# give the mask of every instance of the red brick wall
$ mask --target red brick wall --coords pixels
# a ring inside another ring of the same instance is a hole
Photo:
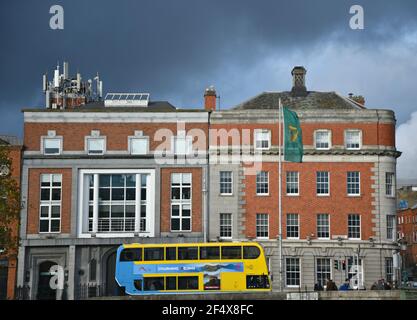
[[[161,171],[161,191],[160,195],[161,199],[160,204],[161,202],[161,232],[170,232],[170,220],[171,214],[170,210],[171,198],[171,173],[192,173],[192,232],[202,232],[202,220],[203,216],[202,201],[202,168],[163,168]]]
[[[61,210],[61,233],[70,233],[71,221],[71,205],[72,169],[60,169],[56,168],[54,169],[29,169],[28,186],[27,213],[27,234],[39,234],[39,222],[40,200],[40,178],[41,174],[62,174],[62,191],[61,195],[62,199]]]
[[[308,145],[314,145],[314,131],[320,129],[328,129],[332,131],[332,145],[344,145],[344,131],[348,129],[358,129],[362,130],[363,145],[379,145],[395,147],[395,124],[379,124],[379,128],[377,123],[325,123],[321,124],[317,123],[303,123],[301,124],[303,135],[303,144]],[[228,131],[233,129],[237,129],[242,137],[242,130],[247,129],[251,130],[250,135],[250,143],[253,144],[254,134],[254,129],[267,129],[271,130],[271,140],[272,145],[278,145],[278,124],[212,124],[210,129],[225,129]],[[210,141],[211,144],[215,143],[220,144],[220,137],[216,140]],[[227,144],[232,145],[232,139],[230,137]],[[379,136],[379,144],[378,141],[378,134]]]
[[[347,235],[347,218],[349,213],[361,214],[361,229],[362,239],[367,239],[374,235],[372,229],[373,225],[371,212],[373,208],[372,203],[371,174],[372,163],[283,163],[282,170],[282,187],[283,237],[286,238],[286,213],[298,213],[300,224],[300,239],[304,239],[313,233],[316,238],[316,215],[320,213],[328,213],[330,217],[330,235]],[[256,196],[256,175],[249,175],[245,177],[246,206],[246,231],[248,237],[256,237],[256,213],[269,213],[269,222],[270,238],[275,239],[278,234],[278,163],[268,163],[264,162],[261,169],[269,172],[269,196]],[[348,197],[346,189],[346,177],[347,171],[360,171],[361,187],[361,197]],[[316,171],[330,171],[330,196],[320,198],[316,194]],[[286,196],[286,171],[299,171],[300,196]]]
[[[413,238],[413,232],[417,232],[417,209],[408,209],[404,210],[398,211],[398,215],[397,215],[399,219],[403,218],[402,222],[398,223],[398,231],[404,234],[404,238],[407,243],[407,250],[402,254],[405,255],[405,263],[409,266],[414,267],[417,263],[417,244]],[[414,216],[414,221],[412,220]]]
[[[119,150],[128,151],[128,136],[133,136],[135,130],[142,130],[144,136],[150,136],[150,150],[152,150],[165,141],[153,141],[152,138],[157,130],[162,128],[171,130],[174,136],[177,131],[177,124],[173,123],[79,123],[25,123],[24,128],[24,136],[25,146],[28,151],[40,151],[41,136],[47,136],[48,130],[55,130],[57,136],[63,136],[63,151],[85,151],[85,137],[90,135],[92,130],[100,130],[100,135],[107,136],[107,150]],[[207,137],[207,123],[185,123],[185,129],[187,132],[192,129],[202,129]],[[207,147],[207,138],[203,147]],[[168,145],[172,141],[168,138]],[[201,151],[202,147],[198,147]]]

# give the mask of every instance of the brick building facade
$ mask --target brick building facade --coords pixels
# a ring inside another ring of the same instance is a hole
[[[342,97],[333,92],[315,92],[305,90],[305,69],[295,68],[292,91],[263,93],[229,110],[216,111],[216,91],[211,87],[204,93],[205,109],[178,109],[166,102],[147,102],[144,106],[108,105],[102,102],[64,108],[24,110],[24,146],[22,177],[21,246],[19,251],[18,286],[29,286],[31,299],[56,298],[79,298],[79,288],[85,285],[99,285],[107,295],[118,294],[118,287],[114,280],[115,250],[122,243],[149,243],[251,240],[258,241],[264,246],[274,290],[282,285],[288,290],[313,286],[329,277],[339,283],[349,276],[354,287],[367,288],[377,279],[390,277],[393,255],[397,248],[395,234],[395,180],[397,151],[395,147],[395,119],[393,111],[369,109],[352,99]],[[279,274],[278,235],[278,103],[279,99],[299,115],[303,132],[304,152],[303,163],[284,162],[282,167],[283,191],[283,274]],[[48,286],[53,264],[63,267],[66,287],[53,290]],[[110,94],[112,99],[121,94]]]
[[[368,109],[353,99],[340,96],[333,92],[321,92],[307,91],[305,87],[305,68],[294,68],[293,73],[293,89],[286,92],[264,92],[230,110],[211,112],[210,117],[210,128],[223,129],[230,133],[230,138],[223,138],[223,143],[212,140],[210,146],[210,240],[250,239],[261,242],[264,246],[275,288],[279,288],[282,280],[284,290],[313,289],[315,283],[325,284],[327,278],[331,278],[339,285],[348,277],[353,288],[370,288],[374,281],[383,278],[393,281],[393,257],[399,253],[395,233],[395,191],[396,159],[400,154],[395,147],[395,114],[389,110]],[[280,275],[278,235],[279,218],[278,211],[278,127],[278,100],[299,115],[303,134],[304,154],[303,163],[284,162],[282,166],[283,258],[283,271]],[[245,143],[233,136],[230,131],[235,130],[235,135],[243,137],[245,128],[249,132],[247,140],[252,153],[258,151],[261,155],[258,166],[235,162],[228,164],[211,160],[212,156],[225,158],[225,153],[239,155],[245,148]],[[231,184],[230,192],[222,194],[222,186],[227,184],[221,177],[227,176]],[[256,172],[247,173],[250,166],[257,167]]]
[[[406,278],[410,280],[417,281],[417,207],[416,205],[406,209],[402,210],[398,210],[397,216],[398,228],[397,230],[398,234],[398,238],[403,240],[406,248],[406,250],[402,252],[402,256],[403,270],[406,271]]]

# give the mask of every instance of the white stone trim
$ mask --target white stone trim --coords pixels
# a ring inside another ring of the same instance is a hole
[[[179,122],[208,123],[208,112],[32,112],[28,111],[24,113],[24,122],[27,123],[90,123],[174,123]]]
[[[84,196],[84,186],[85,188],[84,177],[87,174],[149,174],[149,178],[147,180],[147,185],[149,185],[147,197],[149,201],[147,205],[147,232],[143,232],[135,235],[135,232],[103,233],[96,232],[94,237],[101,238],[117,238],[124,237],[128,238],[137,236],[142,237],[155,237],[155,186],[156,188],[155,179],[155,169],[81,169],[79,171],[78,194],[78,210],[77,214],[78,222],[78,229],[77,233],[79,238],[91,238],[95,230],[97,230],[96,221],[93,222],[93,232],[83,231],[83,225],[85,218],[85,213],[88,217],[88,209],[85,211]]]

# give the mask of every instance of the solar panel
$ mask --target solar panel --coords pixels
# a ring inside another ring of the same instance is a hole
[[[105,98],[105,106],[113,106],[117,107],[117,106],[121,107],[132,106],[148,106],[150,94],[148,93],[108,93]]]

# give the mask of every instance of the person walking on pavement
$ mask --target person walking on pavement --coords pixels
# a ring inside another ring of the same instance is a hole
[[[345,282],[339,287],[339,291],[346,291],[350,290],[350,283],[349,279],[345,279]]]
[[[328,279],[326,286],[326,291],[338,291],[338,289],[336,285],[333,281],[332,279]]]

